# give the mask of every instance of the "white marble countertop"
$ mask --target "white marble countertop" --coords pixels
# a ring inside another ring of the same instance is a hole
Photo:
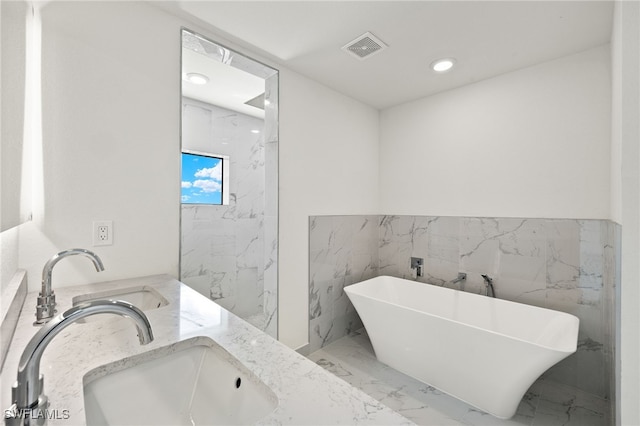
[[[97,367],[198,336],[209,337],[244,364],[275,393],[278,399],[278,407],[269,415],[261,420],[259,424],[315,424],[319,425],[340,424],[412,424],[410,421],[300,355],[168,275],[153,276],[54,289],[59,313],[71,308],[73,296],[130,287],[151,286],[170,302],[167,306],[145,311],[152,327],[155,338],[153,342],[144,346],[140,345],[132,322],[125,318],[103,315],[94,321],[73,324],[56,336],[44,352],[39,371],[44,375],[44,392],[49,398],[51,410],[68,410],[68,418],[51,419],[49,425],[86,425],[84,409],[83,378],[87,372]],[[15,382],[18,362],[25,346],[38,329],[33,325],[37,292],[28,294],[1,375],[0,382],[3,410],[11,405],[11,385]]]

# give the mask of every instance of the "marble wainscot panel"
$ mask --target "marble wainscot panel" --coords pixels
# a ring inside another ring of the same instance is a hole
[[[346,335],[346,327],[335,327],[335,314],[323,315],[332,309],[329,294],[337,284],[326,280],[353,276],[352,271],[345,272],[348,258],[354,247],[350,238],[354,222],[375,220],[378,225],[378,250],[369,247],[368,255],[377,266],[371,273],[394,276],[476,293],[485,293],[483,274],[492,276],[498,298],[568,312],[580,318],[579,351],[544,373],[548,378],[603,398],[613,399],[615,347],[615,289],[619,284],[619,268],[620,226],[608,221],[598,220],[402,216],[317,216],[310,219],[310,334],[311,350]],[[424,274],[419,278],[410,267],[410,257],[424,258]],[[467,273],[467,279],[458,283],[453,283],[459,272]],[[344,306],[338,301],[335,305],[343,312]],[[357,281],[344,279],[345,286]]]
[[[311,218],[309,239],[310,249],[309,305],[309,350],[312,352],[336,339],[362,327],[362,323],[354,308],[343,289],[346,286],[378,275],[378,216],[322,216]]]
[[[413,423],[285,346],[217,304],[169,276],[160,275],[56,289],[59,312],[70,308],[73,297],[89,293],[144,286],[152,287],[170,302],[166,306],[146,311],[155,339],[149,345],[140,346],[134,326],[129,319],[103,315],[85,323],[72,324],[55,337],[44,351],[39,370],[45,375],[44,389],[50,403],[49,410],[68,410],[68,419],[61,416],[49,420],[48,425],[86,425],[84,409],[83,378],[86,373],[102,366],[121,360],[125,366],[134,361],[133,356],[158,349],[170,351],[173,345],[202,336],[211,339],[248,368],[276,394],[278,401],[277,409],[256,424],[354,424],[407,425]],[[37,292],[28,293],[1,375],[1,404],[7,409],[11,404],[11,385],[15,380],[19,359],[27,343],[35,333],[32,308],[36,305]]]
[[[271,123],[268,127],[264,120],[183,97],[183,146],[189,149],[228,156],[230,161],[229,182],[229,205],[182,205],[180,274],[182,281],[206,296],[276,337],[277,331],[277,200],[266,200],[267,191],[271,198],[277,191],[277,131]],[[277,97],[272,88],[269,92],[277,109]],[[270,140],[265,146],[265,134]]]

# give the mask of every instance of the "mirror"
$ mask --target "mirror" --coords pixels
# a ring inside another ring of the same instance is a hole
[[[182,30],[182,125],[181,148],[182,167],[180,277],[181,281],[277,339],[278,157],[278,71],[187,30]]]
[[[27,221],[31,217],[30,189],[30,155],[26,134],[31,128],[26,122],[29,118],[26,108],[33,107],[29,102],[26,81],[26,74],[33,71],[36,64],[26,62],[35,58],[27,56],[27,51],[33,51],[35,46],[27,46],[35,40],[29,36],[28,26],[33,23],[31,7],[25,2],[16,1],[14,2],[0,2],[1,78],[0,85],[1,101],[0,136],[1,140],[0,147],[1,174],[0,179],[0,231],[4,231]]]

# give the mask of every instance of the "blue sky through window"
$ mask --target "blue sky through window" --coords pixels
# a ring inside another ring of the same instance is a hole
[[[182,152],[182,179],[181,202],[185,204],[222,204],[222,172],[223,162],[221,158]]]

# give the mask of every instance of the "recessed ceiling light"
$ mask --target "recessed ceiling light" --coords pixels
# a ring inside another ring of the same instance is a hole
[[[209,78],[205,75],[198,73],[187,73],[186,76],[186,80],[190,82],[191,83],[199,85],[203,85],[209,82]]]
[[[443,58],[445,59],[441,59],[434,61],[431,65],[432,70],[439,73],[443,73],[448,71],[453,67],[455,63],[455,59],[451,58]]]
[[[260,133],[260,130],[254,129],[250,131],[252,132],[251,133],[257,134]]]

